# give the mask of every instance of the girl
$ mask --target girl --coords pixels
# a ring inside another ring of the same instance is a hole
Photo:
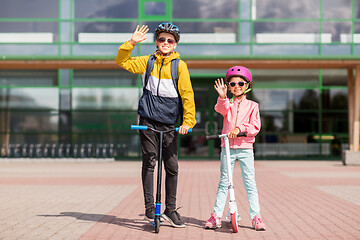
[[[252,89],[252,74],[247,68],[240,66],[234,66],[227,71],[225,80],[228,84],[233,95],[229,100],[226,95],[227,91],[227,87],[224,83],[223,79],[217,79],[214,86],[219,95],[219,97],[214,109],[224,117],[222,134],[227,134],[230,139],[230,155],[232,170],[233,173],[235,161],[239,159],[244,185],[245,186],[250,207],[250,216],[252,220],[252,225],[255,230],[265,230],[265,225],[262,221],[260,213],[260,209],[255,178],[253,144],[255,140],[255,136],[259,133],[261,126],[258,104],[246,98],[246,93]],[[221,164],[220,168],[221,174],[217,192],[216,200],[213,212],[205,224],[205,228],[214,229],[221,226],[221,220],[228,192],[228,181],[224,143],[222,138],[221,148]],[[243,137],[237,138],[237,134],[241,132],[247,132],[247,137]]]

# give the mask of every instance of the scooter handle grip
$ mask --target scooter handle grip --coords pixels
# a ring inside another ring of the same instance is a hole
[[[222,138],[225,134],[223,135],[210,135],[206,136],[207,141],[208,140],[211,140],[219,138]],[[245,137],[247,136],[247,132],[241,132],[236,136],[239,137]]]
[[[146,130],[149,128],[147,126],[139,125],[131,125],[131,129],[138,130]]]
[[[192,128],[191,127],[188,131],[188,133],[191,133],[192,132]],[[179,130],[179,128],[176,128],[177,133]]]
[[[247,132],[241,132],[236,136],[239,137],[247,137]]]
[[[148,126],[140,125],[131,125],[131,129],[138,130],[147,130],[148,128]],[[191,127],[188,131],[189,133],[193,131],[192,130]],[[180,128],[176,128],[176,131],[180,130],[178,129]]]

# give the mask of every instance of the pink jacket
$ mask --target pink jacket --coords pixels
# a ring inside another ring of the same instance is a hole
[[[215,111],[219,113],[224,117],[222,134],[226,134],[238,126],[241,132],[247,132],[247,137],[241,137],[233,139],[229,139],[230,144],[230,148],[252,149],[255,141],[255,136],[259,133],[261,126],[261,122],[258,104],[256,102],[246,99],[246,95],[240,102],[236,97],[232,104],[228,98],[222,99],[219,97],[215,106]],[[224,142],[221,138],[221,147],[224,147]]]

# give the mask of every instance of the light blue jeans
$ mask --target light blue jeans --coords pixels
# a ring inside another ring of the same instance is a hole
[[[236,160],[239,160],[242,176],[243,182],[247,193],[248,201],[250,208],[250,216],[252,220],[255,215],[260,215],[260,209],[256,184],[255,179],[254,156],[253,149],[230,149],[230,155],[232,174],[233,174],[234,167]],[[220,218],[222,217],[228,193],[228,178],[226,158],[225,148],[222,148],[221,153],[221,161],[220,172],[221,174],[217,192],[216,201],[214,207],[214,213]],[[234,187],[238,184],[234,183]]]

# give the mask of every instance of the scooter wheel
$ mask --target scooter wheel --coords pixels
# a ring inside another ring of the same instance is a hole
[[[160,227],[160,219],[158,218],[156,218],[154,223],[155,225],[155,233],[159,233]]]
[[[238,232],[238,222],[237,215],[238,214],[234,213],[232,214],[231,215],[231,223],[233,232],[236,233]]]

